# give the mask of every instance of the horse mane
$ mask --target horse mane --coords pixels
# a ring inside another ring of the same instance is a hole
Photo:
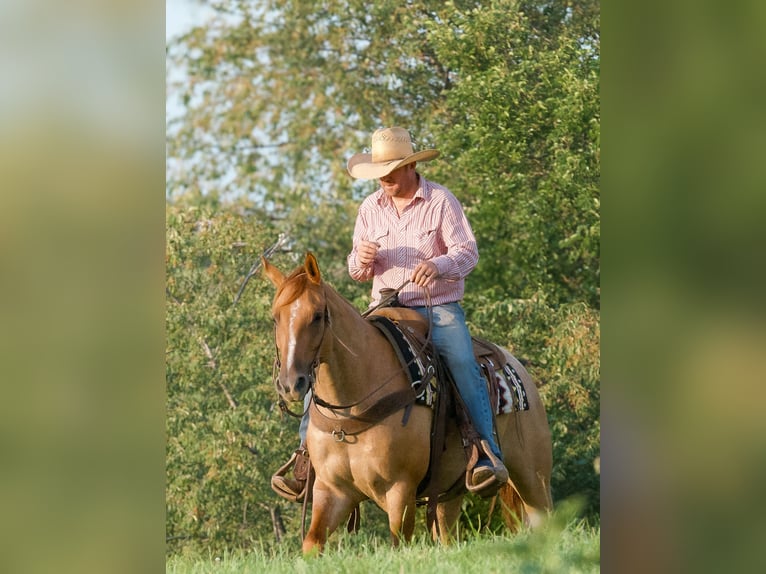
[[[291,304],[294,301],[306,290],[310,282],[307,273],[303,267],[299,266],[288,276],[285,279],[277,290],[274,300],[272,309],[274,311],[283,306]],[[323,281],[322,283],[325,287],[325,294],[333,294],[339,303],[355,313],[361,315],[357,309],[344,297],[328,284]]]
[[[273,306],[273,311],[283,306],[288,305],[297,299],[306,289],[308,281],[308,277],[303,267],[298,267],[284,280],[278,289],[275,296]]]

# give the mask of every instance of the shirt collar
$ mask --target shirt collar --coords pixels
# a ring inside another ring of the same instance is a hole
[[[431,195],[431,189],[430,182],[424,178],[421,174],[418,173],[420,184],[413,197],[413,201],[419,198],[427,201]],[[377,192],[377,202],[381,205],[393,205],[393,202],[383,191],[380,187]]]

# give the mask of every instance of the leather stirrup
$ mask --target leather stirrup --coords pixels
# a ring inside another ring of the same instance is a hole
[[[489,477],[477,484],[473,483],[473,476],[475,469],[475,463],[468,468],[466,474],[466,487],[468,491],[481,497],[485,497],[493,496],[509,479],[507,470],[501,461],[492,452],[486,440],[480,440],[481,447],[492,466],[492,473]]]
[[[271,486],[275,493],[289,501],[301,503],[304,500],[308,492],[308,477],[310,466],[310,461],[308,452],[302,444],[301,447],[295,451],[287,463],[280,467],[271,479]],[[292,467],[294,479],[288,478],[287,475]]]

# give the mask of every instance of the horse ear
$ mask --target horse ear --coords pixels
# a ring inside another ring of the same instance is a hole
[[[304,266],[308,277],[314,284],[319,284],[321,281],[321,275],[317,261],[315,257],[311,252],[307,252]]]
[[[261,257],[261,261],[263,266],[264,271],[266,275],[276,287],[280,287],[283,282],[285,278],[284,274],[278,269],[274,266],[269,263],[264,257]]]

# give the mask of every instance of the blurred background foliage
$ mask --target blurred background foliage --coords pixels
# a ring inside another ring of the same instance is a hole
[[[496,0],[492,2],[462,1],[363,2],[349,0],[211,3],[217,16],[167,46],[168,68],[184,72],[168,78],[168,98],[182,110],[168,121],[166,205],[167,551],[202,545],[209,548],[249,547],[299,535],[299,507],[282,503],[269,488],[269,477],[297,445],[297,423],[280,417],[271,380],[274,348],[270,321],[271,285],[256,275],[235,307],[233,300],[249,268],[281,232],[289,238],[272,260],[285,271],[298,264],[307,249],[316,253],[325,278],[361,310],[368,305],[369,284],[355,284],[346,274],[346,260],[358,202],[375,188],[375,182],[355,182],[344,172],[348,156],[369,146],[370,132],[381,126],[400,125],[410,130],[418,148],[436,147],[443,155],[419,168],[425,177],[447,185],[463,203],[479,242],[480,263],[468,279],[464,303],[473,333],[509,347],[539,380],[554,438],[554,499],[582,496],[587,517],[599,520],[600,295],[600,213],[599,8],[597,2]],[[484,501],[466,500],[464,521],[475,521],[486,508]],[[367,508],[367,528],[377,528],[376,510]],[[284,525],[286,534],[274,532],[274,525]]]

